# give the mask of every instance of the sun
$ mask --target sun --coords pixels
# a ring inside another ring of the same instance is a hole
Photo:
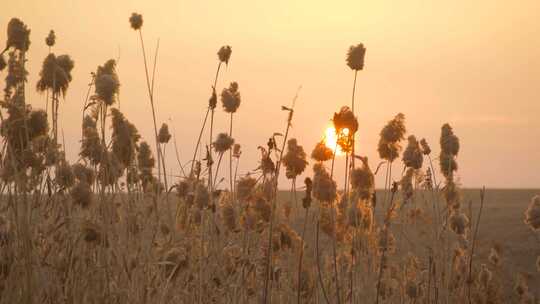
[[[333,151],[334,151],[336,155],[340,156],[345,154],[342,150],[340,146],[336,144],[338,137],[338,136],[334,127],[330,125],[326,129],[324,135],[324,139],[325,145]],[[342,134],[347,135],[350,131],[346,128],[342,130]]]

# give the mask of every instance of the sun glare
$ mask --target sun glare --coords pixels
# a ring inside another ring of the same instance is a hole
[[[336,144],[338,136],[337,136],[335,128],[332,126],[328,126],[326,130],[325,129],[325,134],[324,141],[326,146],[336,153],[336,155],[340,156],[345,154],[342,150],[340,146]],[[346,135],[350,132],[346,128],[342,131],[344,135]]]

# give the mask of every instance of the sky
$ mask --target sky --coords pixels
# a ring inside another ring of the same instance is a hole
[[[79,147],[81,114],[91,72],[110,58],[117,59],[120,82],[120,109],[138,128],[144,139],[153,144],[153,131],[141,50],[137,33],[130,28],[128,19],[132,12],[142,13],[144,19],[143,34],[150,62],[159,39],[155,89],[158,123],[167,122],[176,136],[181,163],[190,161],[206,108],[218,62],[216,51],[223,45],[232,45],[231,61],[218,80],[218,92],[232,81],[239,82],[242,103],[234,119],[234,137],[244,150],[238,167],[241,174],[257,168],[259,159],[258,145],[263,145],[274,132],[284,132],[287,114],[279,109],[283,105],[289,105],[301,85],[290,136],[296,138],[309,154],[316,143],[321,140],[333,114],[343,105],[349,105],[354,74],[344,62],[349,45],[363,43],[367,49],[364,70],[358,74],[356,107],[359,123],[357,152],[367,156],[373,168],[380,162],[376,149],[381,127],[399,112],[405,113],[408,133],[430,142],[436,159],[441,125],[449,122],[462,143],[458,158],[460,183],[465,187],[520,188],[539,188],[540,181],[540,2],[535,0],[508,1],[502,0],[451,1],[387,0],[321,1],[317,0],[143,1],[115,1],[21,0],[2,3],[0,14],[0,26],[5,29],[10,17],[20,17],[31,29],[31,46],[28,55],[28,101],[35,107],[45,107],[45,96],[34,91],[41,64],[48,52],[44,40],[50,29],[56,30],[57,42],[52,51],[58,54],[69,54],[75,61],[73,80],[60,108],[61,124],[65,138],[67,156],[76,161]],[[227,132],[229,118],[218,105],[215,132]],[[166,149],[167,165],[174,175],[179,173],[173,145],[169,144]],[[344,159],[337,157],[337,169],[343,171]],[[377,185],[384,186],[384,177],[379,173]],[[0,40],[6,39],[4,29],[0,34]],[[287,181],[282,179],[281,187],[287,188]]]

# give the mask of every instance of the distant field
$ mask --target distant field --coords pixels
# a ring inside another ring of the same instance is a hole
[[[477,245],[478,250],[475,259],[481,263],[487,263],[487,259],[490,249],[494,244],[498,244],[503,249],[501,275],[508,293],[510,292],[517,273],[522,272],[530,274],[530,287],[536,294],[540,294],[540,276],[535,268],[536,257],[540,254],[540,242],[524,223],[524,212],[533,196],[540,193],[540,189],[486,189],[486,196],[480,224]],[[473,219],[476,219],[480,203],[480,189],[464,189],[462,193],[463,206],[464,210],[468,210],[468,202],[472,202]],[[418,254],[425,252],[424,248],[408,246],[407,241],[397,237],[399,246]],[[301,229],[299,224],[304,216],[292,211],[294,229]],[[381,215],[382,201],[384,197],[384,191],[378,190],[377,195],[379,203],[376,209],[377,217]],[[426,206],[422,199],[422,195],[430,195],[426,193],[416,193],[416,200],[417,206]],[[408,238],[412,243],[416,243],[414,229],[406,228]],[[281,200],[285,201],[290,199],[290,192],[281,190],[280,195]],[[420,233],[430,227],[419,224],[417,228]],[[304,195],[297,194],[299,200]],[[306,235],[315,235],[312,231]],[[315,222],[313,218],[312,230]]]

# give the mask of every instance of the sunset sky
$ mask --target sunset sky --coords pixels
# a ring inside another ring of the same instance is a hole
[[[345,63],[346,51],[351,44],[364,43],[367,49],[365,68],[358,76],[356,108],[359,122],[358,153],[368,156],[372,168],[378,164],[377,144],[380,128],[400,111],[405,114],[408,133],[428,140],[437,156],[439,149],[440,125],[449,122],[462,142],[458,159],[460,180],[464,187],[540,188],[540,0],[415,1],[316,1],[312,0],[172,1],[64,1],[20,0],[1,3],[0,8],[0,40],[5,42],[5,29],[10,17],[20,17],[31,29],[31,44],[28,59],[29,80],[28,97],[34,107],[45,107],[45,96],[34,91],[42,61],[49,50],[43,41],[51,28],[57,34],[56,54],[68,54],[75,60],[74,79],[60,109],[68,157],[75,162],[79,148],[81,112],[91,72],[110,58],[119,58],[118,71],[121,83],[121,109],[149,143],[154,144],[153,132],[141,51],[137,33],[130,28],[128,19],[133,11],[144,16],[143,33],[148,53],[153,54],[158,37],[160,42],[155,93],[159,122],[168,122],[176,134],[182,163],[190,159],[202,123],[218,61],[216,53],[221,45],[232,45],[231,62],[217,84],[219,92],[232,81],[238,81],[242,97],[242,103],[235,117],[234,138],[244,147],[239,172],[244,173],[257,167],[259,158],[258,145],[264,145],[271,133],[284,131],[287,113],[280,111],[280,105],[289,105],[297,90],[301,86],[291,133],[309,153],[322,136],[334,112],[349,104],[354,74]],[[227,131],[228,118],[218,105],[216,131]],[[172,145],[167,146],[167,161],[174,174],[179,173]],[[384,185],[384,177],[379,173],[378,186]],[[340,170],[345,164],[339,159]]]

